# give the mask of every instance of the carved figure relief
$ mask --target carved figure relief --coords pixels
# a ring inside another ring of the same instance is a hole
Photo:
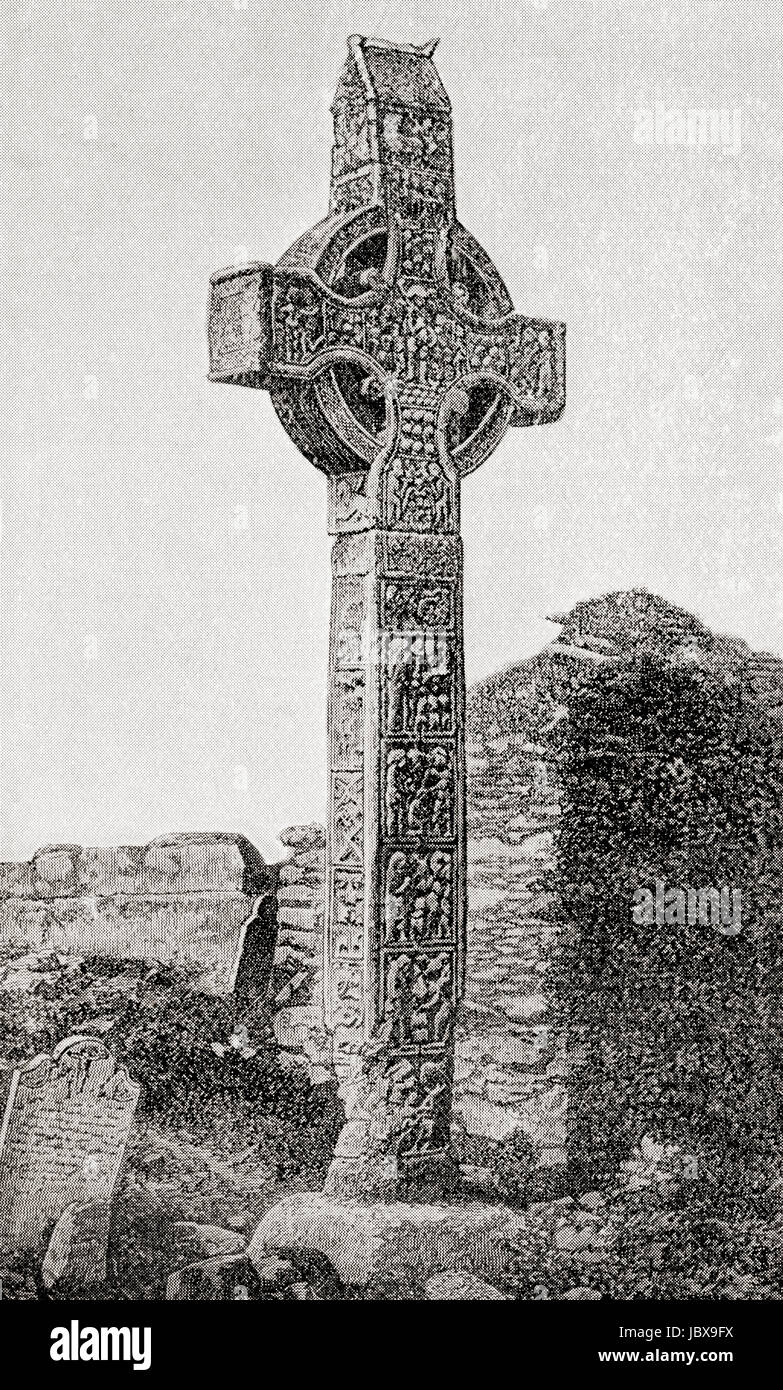
[[[449,126],[446,122],[428,114],[402,108],[386,112],[383,118],[382,129],[385,151],[394,158],[412,164],[443,165],[449,170],[451,154]]]
[[[361,768],[363,751],[362,724],[364,677],[362,671],[337,671],[334,678],[332,714],[332,754],[333,766],[337,768]]]
[[[431,171],[399,164],[388,166],[385,172],[385,184],[388,204],[406,220],[414,222],[424,220],[437,229],[446,226],[452,195],[451,178]]]
[[[335,578],[335,626],[334,649],[337,668],[359,667],[362,661],[361,642],[363,610],[364,606],[364,582],[361,577],[346,575]]]
[[[400,261],[399,270],[400,278],[425,279],[432,279],[434,275],[434,267],[437,239],[434,232],[429,232],[403,224],[399,228]]]
[[[397,453],[389,462],[385,471],[385,523],[387,527],[426,532],[447,532],[452,528],[453,505],[453,484],[446,475],[441,461],[435,456],[410,460]]]
[[[415,735],[452,732],[454,721],[451,643],[447,637],[435,635],[389,637],[386,642],[385,662],[386,732]]]
[[[366,520],[367,509],[366,488],[368,474],[361,472],[334,475],[330,480],[329,515],[329,529],[333,532],[341,528],[357,525]]]
[[[552,331],[548,326],[532,325],[520,327],[512,354],[512,363],[509,373],[510,380],[521,390],[538,398],[543,398],[551,394],[556,381],[555,345]]]
[[[363,973],[361,965],[346,961],[341,961],[333,964],[334,990],[334,1006],[332,1018],[334,1028],[360,1034],[364,1023]]]
[[[453,899],[453,857],[451,851],[437,850],[427,853],[396,850],[390,854],[386,866],[384,885],[384,945],[389,946],[408,946],[435,941],[450,942],[453,937],[452,911]]]
[[[375,184],[371,174],[363,173],[347,178],[334,189],[333,204],[335,211],[342,213],[349,213],[371,204],[375,198]]]
[[[384,786],[385,831],[388,836],[395,839],[417,838],[446,839],[454,835],[454,808],[453,745],[448,744],[410,746],[390,746],[386,751]]]
[[[399,1117],[399,1152],[413,1157],[444,1150],[449,1143],[450,1100],[451,1088],[450,1069],[447,1063],[426,1058],[415,1064],[403,1056],[389,1071],[387,1078],[387,1102]]]
[[[392,1030],[392,1044],[400,1050],[442,1046],[448,1040],[453,1020],[453,952],[445,951],[437,954],[425,953],[396,953],[386,958],[386,982],[384,1015]]]
[[[333,876],[333,911],[331,941],[331,954],[334,959],[355,958],[361,959],[363,955],[363,918],[364,896],[362,874],[336,869]]]
[[[412,536],[391,532],[385,538],[385,561],[387,573],[432,579],[456,578],[459,552],[454,541],[427,536]]]
[[[297,282],[287,279],[277,284],[275,295],[275,337],[284,361],[292,364],[305,363],[325,344],[322,303],[319,294],[304,281]]]

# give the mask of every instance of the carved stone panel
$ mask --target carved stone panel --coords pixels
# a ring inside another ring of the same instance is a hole
[[[364,607],[364,581],[361,576],[345,575],[334,578],[334,620],[333,644],[335,666],[339,669],[360,667],[362,662],[362,627]]]
[[[452,951],[436,952],[395,952],[386,954],[384,966],[385,974],[384,1016],[391,1029],[392,1045],[401,1052],[443,1048],[448,1043],[454,1020],[455,985],[454,976],[454,956]]]
[[[270,266],[254,265],[234,271],[226,271],[211,278],[208,332],[211,376],[216,379],[257,371],[268,364],[271,356],[272,338],[272,322],[269,310],[272,270]]]
[[[386,111],[381,122],[382,151],[388,157],[412,167],[440,168],[443,173],[448,176],[451,168],[451,135],[450,122],[442,117],[400,107],[399,109]]]
[[[368,572],[370,565],[370,541],[367,533],[338,535],[333,545],[332,558],[333,575],[337,577],[362,575]]]
[[[367,523],[367,474],[363,472],[332,475],[329,486],[329,508],[328,528],[332,535],[340,531],[357,529]]]
[[[335,960],[331,966],[331,1023],[338,1062],[361,1053],[364,1034],[365,1011],[364,970],[361,962],[350,960]]]
[[[361,771],[335,771],[332,775],[332,860],[333,864],[361,868],[363,864],[363,776]]]
[[[457,577],[459,561],[459,541],[448,537],[414,536],[402,533],[388,532],[384,536],[385,548],[385,571],[388,576],[398,575],[411,577],[416,576],[426,577],[430,580],[453,579]]]
[[[332,766],[336,769],[361,769],[363,757],[363,730],[364,676],[361,670],[336,670],[332,687]]]
[[[383,681],[385,733],[393,734],[426,735],[430,734],[453,733],[455,720],[452,639],[448,634],[407,634],[398,636],[387,635],[384,644]]]
[[[454,513],[454,482],[448,476],[437,454],[431,453],[423,457],[407,456],[399,452],[389,462],[385,471],[385,524],[390,529],[426,532],[447,532],[453,529]]]
[[[407,745],[395,741],[386,743],[383,773],[384,832],[388,838],[398,840],[446,840],[454,838],[455,824],[454,744],[450,741],[440,741]]]
[[[340,869],[334,869],[332,891],[333,897],[331,937],[331,957],[336,960],[346,959],[361,960],[364,954],[364,882],[361,873]]]
[[[449,1055],[445,1053],[435,1059],[425,1054],[415,1057],[403,1056],[390,1071],[388,1079],[388,1099],[390,1106],[399,1117],[399,1127],[401,1135],[400,1152],[408,1159],[424,1158],[448,1149],[451,1104],[452,1067]]]
[[[453,587],[447,584],[433,584],[424,579],[406,581],[385,581],[383,595],[382,626],[389,631],[449,629],[453,626]]]
[[[437,849],[427,852],[394,849],[387,852],[383,881],[383,942],[385,947],[401,947],[432,943],[453,944],[454,938],[455,866],[453,852]]]

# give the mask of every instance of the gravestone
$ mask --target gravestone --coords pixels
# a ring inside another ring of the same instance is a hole
[[[450,104],[433,62],[434,43],[418,47],[353,36],[335,99],[330,214],[272,266],[256,263],[212,276],[209,315],[210,380],[268,390],[283,427],[308,459],[328,477],[333,580],[329,674],[329,788],[323,989],[325,1018],[347,1114],[326,1186],[333,1192],[368,1195],[438,1191],[453,1181],[450,1130],[456,1009],[464,987],[466,874],[462,554],[459,526],[461,480],[485,461],[509,428],[556,421],[565,406],[564,325],[519,316],[493,263],[455,216]]]
[[[53,1226],[71,1204],[105,1204],[111,1201],[124,1155],[127,1140],[140,1090],[99,1039],[74,1035],[60,1043],[51,1055],[42,1055],[12,1072],[6,1097],[0,1137],[0,1250],[42,1250]]]

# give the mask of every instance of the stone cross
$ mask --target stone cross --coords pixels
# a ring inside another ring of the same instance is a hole
[[[333,1187],[359,1191],[373,1185],[367,1170],[390,1175],[385,1190],[435,1190],[451,1169],[449,1138],[455,1014],[464,975],[466,891],[462,554],[459,532],[460,482],[492,453],[508,427],[555,421],[564,409],[564,325],[517,315],[494,264],[455,217],[450,104],[432,60],[435,43],[416,47],[353,36],[335,98],[330,214],[288,250],[276,267],[255,263],[212,276],[209,318],[210,380],[268,390],[283,426],[307,458],[328,476],[333,578],[329,674],[329,789],[323,1009],[348,1114],[329,1177]]]

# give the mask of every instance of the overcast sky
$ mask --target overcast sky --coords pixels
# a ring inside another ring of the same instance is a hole
[[[282,825],[323,816],[329,562],[324,481],[286,438],[265,395],[206,383],[205,313],[209,273],[245,257],[274,260],[327,210],[332,97],[350,32],[418,42],[440,35],[436,60],[453,105],[459,216],[495,259],[519,310],[567,321],[567,413],[555,426],[514,432],[464,487],[467,674],[472,680],[537,650],[553,633],[542,616],[609,589],[644,585],[758,647],[782,652],[783,386],[780,377],[781,263],[781,68],[778,6],[542,0],[501,3],[329,4],[288,0],[280,13],[266,0],[65,0],[57,5],[5,0],[4,207],[11,213],[4,300],[2,857],[27,857],[45,842],[138,843],[172,830],[242,830],[269,855]]]

